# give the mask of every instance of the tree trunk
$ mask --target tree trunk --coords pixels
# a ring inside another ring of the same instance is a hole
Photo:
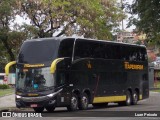
[[[6,39],[1,39],[3,43],[5,48],[6,48],[7,52],[9,55],[9,57],[10,61],[14,61],[15,59],[15,57],[13,53],[11,47],[10,49],[9,45],[7,41],[7,37],[4,38]]]

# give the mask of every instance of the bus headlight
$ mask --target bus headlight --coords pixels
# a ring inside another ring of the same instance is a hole
[[[56,94],[52,93],[47,95],[48,97],[52,97]]]
[[[18,95],[16,95],[17,100],[18,99],[21,99],[22,97]]]
[[[54,97],[55,96],[63,90],[64,89],[62,89],[58,90],[59,91],[46,95],[49,97]]]

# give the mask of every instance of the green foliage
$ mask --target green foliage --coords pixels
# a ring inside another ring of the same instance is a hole
[[[14,89],[0,89],[0,97],[7,95],[12,94],[14,93]]]
[[[0,89],[9,89],[9,85],[4,84],[0,84]]]
[[[118,27],[120,22],[125,16],[122,11],[121,8],[117,7],[117,0],[0,0],[0,50],[1,48],[0,55],[0,63],[2,68],[4,68],[4,65],[9,61],[15,60],[21,44],[26,39],[57,36],[70,36],[74,35],[79,36],[83,36],[89,38],[95,38],[100,39],[111,40],[113,35],[112,35],[111,31],[113,31]],[[31,24],[25,24],[21,25],[14,23],[17,14],[24,18],[29,20]]]
[[[26,33],[22,31],[19,30],[19,28],[20,26],[13,23],[14,22],[17,10],[16,5],[17,0],[1,0],[0,3],[0,50],[1,48],[0,55],[0,61],[1,67],[0,65],[0,70],[3,70],[4,66],[8,61],[12,61],[15,60],[16,57],[15,56],[17,55],[20,45],[25,38],[26,40]],[[11,26],[12,23],[12,28]]]
[[[134,1],[131,7],[131,11],[132,15],[133,15],[130,19],[130,25],[132,24],[136,25],[138,31],[140,32],[144,31],[142,32],[146,33],[149,40],[154,40],[156,42],[160,40],[160,18],[159,14],[160,8],[160,4],[159,0],[134,0]],[[133,16],[136,16],[134,15],[138,15],[138,18]]]
[[[111,31],[118,26],[120,21],[124,16],[120,8],[117,7],[117,1],[115,0],[109,1],[111,0],[73,0],[33,0],[19,0],[18,4],[19,12],[22,16],[26,15],[26,17],[30,19],[31,23],[31,25],[26,25],[24,26],[25,30],[30,32],[28,32],[28,36],[33,35],[33,37],[41,37],[62,36],[68,36],[77,35],[91,38],[106,39],[111,39]]]

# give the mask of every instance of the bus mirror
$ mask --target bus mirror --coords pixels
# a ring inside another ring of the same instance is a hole
[[[50,72],[52,74],[56,73],[55,72],[57,63],[65,59],[63,58],[58,58],[54,60],[51,65]]]
[[[6,76],[8,76],[10,67],[15,64],[16,64],[16,61],[11,61],[13,62],[9,62],[5,67],[5,72]]]

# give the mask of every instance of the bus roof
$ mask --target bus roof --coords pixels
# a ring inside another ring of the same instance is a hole
[[[143,47],[146,48],[146,46],[145,45],[141,45],[126,43],[118,42],[114,41],[104,40],[100,40],[88,38],[76,37],[50,37],[46,38],[40,38],[32,39],[28,39],[25,41],[23,42],[30,42],[37,41],[50,40],[54,40],[52,39],[57,40],[60,42],[66,39],[80,39],[92,41],[103,42],[117,44],[127,45],[139,47]]]

